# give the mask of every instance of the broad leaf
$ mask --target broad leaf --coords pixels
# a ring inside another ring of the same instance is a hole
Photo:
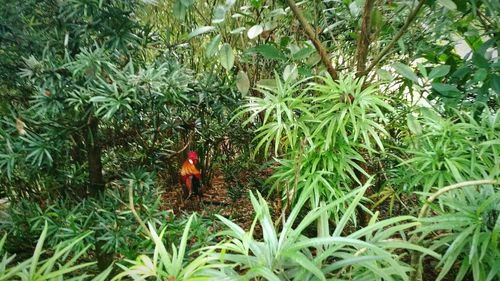
[[[432,80],[433,79],[442,77],[448,74],[450,70],[450,66],[448,65],[440,65],[432,69],[428,76],[428,79]]]
[[[389,81],[391,81],[393,78],[390,72],[382,69],[378,69],[377,71],[376,69],[377,76],[378,74],[379,79]]]
[[[446,84],[442,83],[432,83],[432,87],[437,91],[443,94],[453,94],[460,93],[460,92],[455,85]]]
[[[188,35],[188,39],[190,39],[196,36],[213,31],[214,29],[215,31],[215,27],[211,26],[202,26],[194,30]]]
[[[230,70],[233,67],[234,63],[234,56],[233,51],[231,47],[232,46],[227,43],[225,43],[221,48],[219,54],[219,58],[220,62],[222,65],[226,70]]]
[[[294,64],[290,64],[285,67],[283,74],[283,79],[286,81],[292,81],[296,80],[298,76],[298,72],[297,65]]]
[[[253,39],[259,36],[263,31],[263,26],[258,24],[253,26],[248,30],[247,35],[249,39]]]
[[[226,10],[223,6],[217,6],[214,11],[214,14],[212,22],[214,24],[222,23],[223,22],[225,18]]]
[[[474,81],[478,82],[481,81],[485,80],[488,75],[488,71],[486,69],[482,68],[479,68],[474,74]]]
[[[441,5],[450,10],[456,10],[457,8],[456,4],[451,0],[437,0]]]
[[[404,77],[416,83],[418,82],[418,77],[413,71],[410,67],[402,63],[397,62],[392,65],[395,70]]]
[[[244,95],[246,95],[248,92],[250,88],[250,82],[248,77],[246,73],[242,71],[239,71],[236,78],[236,85],[239,91]]]
[[[219,44],[220,44],[221,40],[221,35],[219,34],[216,36],[215,36],[207,46],[205,53],[206,56],[210,58],[211,57],[217,53]]]
[[[263,44],[265,45],[260,45],[254,48],[247,50],[250,52],[255,52],[261,54],[264,58],[271,59],[285,60],[286,58],[284,54],[278,49],[274,46],[273,45]]]

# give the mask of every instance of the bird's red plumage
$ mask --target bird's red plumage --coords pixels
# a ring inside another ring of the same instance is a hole
[[[192,181],[193,177],[195,177],[199,180],[201,180],[201,175],[200,171],[196,168],[196,164],[197,156],[196,152],[192,151],[191,150],[188,154],[188,158],[183,164],[181,170],[181,175],[183,184],[185,184],[188,190],[189,195],[191,193],[192,185]]]

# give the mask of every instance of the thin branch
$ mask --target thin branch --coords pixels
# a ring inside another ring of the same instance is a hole
[[[357,62],[357,70],[356,74],[359,78],[364,73],[366,66],[366,61],[369,47],[370,43],[370,38],[371,26],[370,26],[372,10],[373,10],[375,0],[366,0],[362,17],[361,32],[358,38],[357,43],[357,54],[356,58]]]
[[[418,4],[415,9],[411,12],[403,26],[390,42],[379,54],[372,62],[368,68],[364,71],[363,75],[365,75],[369,73],[385,56],[392,48],[395,44],[402,36],[406,31],[410,25],[415,19],[418,13],[423,5],[426,1],[427,0],[420,0]]]
[[[492,184],[500,184],[500,182],[499,182],[495,180],[486,179],[484,180],[478,180],[462,182],[451,185],[448,186],[440,189],[429,197],[429,198],[424,205],[421,210],[418,217],[420,219],[426,216],[428,208],[433,201],[441,195],[452,190],[460,188],[479,185]]]
[[[153,238],[148,228],[144,222],[140,217],[136,211],[135,208],[133,200],[133,182],[134,181],[130,180],[128,188],[129,198],[129,207],[132,213],[139,224],[142,228],[143,228],[144,232],[148,237]]]
[[[305,32],[307,36],[312,42],[319,54],[322,62],[326,67],[329,74],[333,80],[338,80],[338,73],[333,67],[327,52],[324,46],[323,46],[316,33],[311,26],[307,21],[300,10],[297,6],[294,0],[287,0],[289,6],[294,14],[297,18]]]

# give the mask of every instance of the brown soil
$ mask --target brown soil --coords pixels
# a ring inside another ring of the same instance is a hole
[[[175,215],[180,215],[188,213],[196,212],[202,216],[207,217],[216,214],[229,218],[246,230],[250,229],[254,216],[254,211],[249,197],[248,192],[243,192],[240,198],[234,200],[228,195],[228,191],[222,175],[218,175],[213,178],[211,186],[202,186],[203,195],[201,199],[195,196],[185,199],[182,198],[182,189],[180,184],[176,186],[170,186],[166,192],[162,194],[165,209],[173,211]],[[279,200],[274,199],[273,201],[268,201],[269,207],[271,212],[276,213],[279,208]]]

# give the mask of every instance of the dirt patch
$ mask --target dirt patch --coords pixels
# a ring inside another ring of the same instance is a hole
[[[213,178],[211,186],[202,186],[203,197],[199,198],[194,195],[187,199],[183,199],[182,194],[182,189],[180,184],[176,186],[169,186],[166,192],[162,194],[163,208],[168,210],[172,210],[175,215],[182,215],[196,212],[203,217],[211,217],[216,214],[223,216],[230,219],[239,225],[244,229],[249,230],[254,218],[254,211],[249,197],[248,192],[243,192],[241,197],[237,199],[233,199],[229,196],[227,186],[222,175],[217,175]],[[279,212],[279,200],[275,198],[268,201],[270,211],[275,214]]]

